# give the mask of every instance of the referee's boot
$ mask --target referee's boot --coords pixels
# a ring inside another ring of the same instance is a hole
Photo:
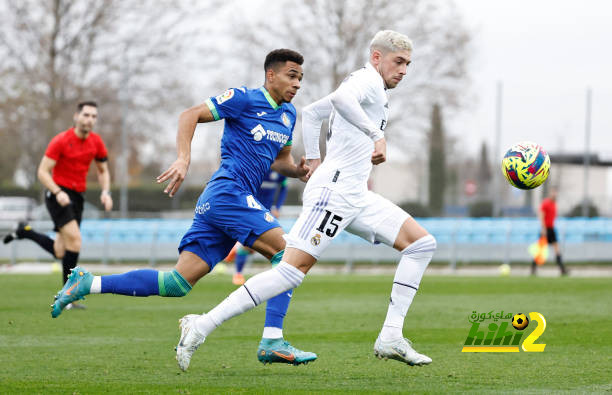
[[[24,232],[30,231],[32,229],[30,225],[25,222],[21,221],[22,222],[19,222],[16,229],[12,232],[4,236],[3,243],[7,244],[11,242],[16,239],[23,239],[24,237]]]

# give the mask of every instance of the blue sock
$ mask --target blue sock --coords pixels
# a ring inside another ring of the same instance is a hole
[[[158,271],[149,269],[141,269],[119,274],[101,276],[101,293],[109,293],[132,296],[142,296],[159,295]]]
[[[278,295],[268,300],[267,303],[266,310],[265,327],[273,327],[283,329],[283,322],[290,303],[293,290],[289,290]]]
[[[235,262],[236,267],[236,271],[237,273],[241,273],[247,261],[247,259],[249,255],[249,251],[243,247],[239,247],[236,253]]]
[[[293,292],[293,289],[282,293],[268,300],[267,303],[266,310],[265,327],[283,328],[283,322],[290,303]],[[281,262],[284,251],[283,249],[271,258],[271,262],[273,267]]]

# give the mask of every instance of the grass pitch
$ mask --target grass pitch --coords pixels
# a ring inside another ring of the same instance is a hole
[[[234,289],[228,276],[204,278],[186,298],[137,298],[109,295],[92,295],[86,299],[87,310],[66,311],[57,319],[51,319],[49,305],[59,286],[59,275],[0,275],[0,326],[0,393],[190,393],[239,392],[306,393],[339,392],[362,393],[388,392],[430,393],[453,392],[514,392],[518,393],[595,392],[612,392],[612,286],[610,279],[564,278],[501,278],[425,277],[407,318],[404,333],[413,340],[415,349],[430,356],[434,363],[424,367],[411,367],[396,361],[378,361],[373,355],[372,346],[385,317],[392,276],[309,276],[295,293],[286,322],[285,335],[296,347],[319,353],[319,360],[306,366],[262,365],[255,358],[264,318],[264,306],[229,321],[213,333],[194,355],[188,372],[182,373],[176,365],[173,349],[178,340],[178,319],[185,314],[207,311]],[[547,319],[547,329],[536,343],[547,343],[543,353],[460,353],[470,327],[468,316],[474,311],[541,312]]]

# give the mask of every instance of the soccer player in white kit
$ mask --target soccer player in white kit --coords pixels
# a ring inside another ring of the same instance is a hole
[[[389,30],[377,32],[370,45],[370,59],[363,68],[350,74],[336,91],[303,109],[303,129],[306,157],[313,173],[305,188],[302,213],[286,238],[287,246],[281,263],[274,268],[251,278],[207,314],[186,316],[181,319],[181,338],[177,347],[177,358],[180,368],[186,371],[193,353],[211,332],[223,322],[256,306],[268,299],[299,285],[308,271],[335,237],[344,229],[374,243],[384,243],[400,251],[402,255],[395,274],[387,316],[374,346],[374,353],[378,358],[395,359],[411,365],[424,365],[432,362],[430,358],[415,351],[402,332],[405,316],[436,248],[436,240],[406,212],[385,198],[368,190],[367,183],[372,167],[386,161],[386,145],[384,130],[388,115],[388,100],[386,90],[395,88],[403,78],[411,61],[412,43],[405,35]],[[327,137],[327,156],[321,164],[318,145],[320,128],[324,119],[329,119],[329,131]]]

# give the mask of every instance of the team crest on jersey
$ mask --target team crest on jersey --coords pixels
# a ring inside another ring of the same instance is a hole
[[[286,127],[290,127],[291,123],[291,122],[287,114],[285,113],[283,113],[281,117],[283,122]]]
[[[228,90],[223,93],[223,94],[216,96],[216,98],[217,104],[221,104],[226,101],[230,100],[234,95],[234,89],[228,89]]]
[[[272,222],[274,221],[274,217],[268,212],[266,212],[264,217],[267,222]]]
[[[311,239],[311,244],[314,246],[318,246],[320,243],[321,239],[321,235],[319,234],[315,234]]]

